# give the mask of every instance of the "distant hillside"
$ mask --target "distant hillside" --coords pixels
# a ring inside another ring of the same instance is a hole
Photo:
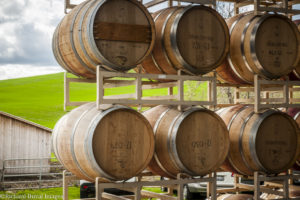
[[[22,117],[26,119],[40,124],[50,128],[53,128],[56,122],[61,116],[65,114],[63,110],[63,73],[54,74],[46,75],[24,78],[5,80],[0,81],[0,110],[6,112]],[[95,94],[96,89],[95,84],[82,84],[75,87],[72,94],[72,99],[89,100],[91,101],[96,99]]]
[[[4,111],[37,123],[50,128],[53,128],[58,119],[65,114],[63,107],[64,96],[63,91],[63,73],[53,74],[24,78],[5,80],[0,81],[0,111]],[[80,83],[71,83],[71,101],[96,101],[96,84]],[[198,99],[205,99],[207,94],[206,83],[201,84],[194,82],[186,82],[185,87],[186,94],[185,98],[193,100]],[[134,86],[126,86],[128,87],[123,87],[106,90],[105,94],[108,95],[118,94],[133,93],[135,90]],[[143,96],[162,95],[167,95],[167,89],[156,89],[154,90],[148,90],[144,92]],[[176,88],[173,93],[177,93]]]

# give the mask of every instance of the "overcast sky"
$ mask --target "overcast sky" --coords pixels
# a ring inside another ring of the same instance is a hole
[[[64,16],[64,0],[0,0],[0,80],[10,78],[27,76],[39,74],[44,74],[50,72],[63,71],[58,65],[53,55],[51,46],[54,29]],[[77,4],[84,0],[71,0],[72,3]],[[50,67],[57,70],[50,69]]]
[[[6,70],[14,66],[23,67],[35,66],[35,70],[40,65],[45,71],[45,67],[49,67],[58,66],[52,53],[51,43],[54,30],[58,23],[60,22],[64,15],[63,9],[64,5],[64,0],[0,0],[0,78]],[[71,2],[78,4],[83,0],[71,0]],[[148,0],[143,1],[147,2]]]
[[[42,65],[57,65],[55,60],[52,54],[51,43],[52,36],[54,29],[64,15],[63,10],[63,0],[0,0],[0,64],[19,64]]]

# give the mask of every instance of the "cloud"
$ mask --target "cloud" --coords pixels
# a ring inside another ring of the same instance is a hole
[[[19,64],[41,66],[58,65],[52,53],[52,38],[55,28],[64,16],[64,0],[7,0],[9,1],[0,0],[0,65],[14,64],[21,65]],[[71,0],[71,4],[79,4],[84,0]],[[145,0],[146,2],[150,0]]]
[[[37,65],[33,66],[24,64],[20,65],[16,64],[13,65],[9,64],[7,65],[0,65],[0,80],[11,79],[17,78],[34,76],[39,75],[57,73],[65,71],[60,67],[58,66],[48,66],[42,65],[44,66]]]
[[[64,15],[63,10],[63,0],[11,0],[9,1],[0,1],[0,64],[21,64],[44,65],[57,65],[57,64],[52,53],[52,49],[51,45],[52,41],[52,36],[55,28]]]

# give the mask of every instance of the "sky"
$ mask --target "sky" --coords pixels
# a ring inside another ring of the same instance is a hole
[[[3,79],[32,75],[64,71],[59,67],[53,55],[51,46],[54,29],[64,16],[64,0],[0,0],[0,80]],[[71,0],[72,3],[77,4],[83,1],[81,0]],[[145,3],[150,0],[144,0]]]
[[[51,45],[53,32],[56,26],[64,16],[63,7],[63,0],[0,0],[0,79],[4,79],[24,76],[31,73],[35,75],[39,70],[41,73],[50,67],[50,71],[55,68],[59,71],[63,71],[57,64],[53,55]]]
[[[51,41],[53,30],[62,17],[63,15],[61,4],[61,0],[8,0],[10,1],[0,0],[0,64],[26,64],[43,65],[45,64],[52,65],[56,64],[53,57],[50,48],[48,48]]]
[[[21,77],[60,72],[64,70],[57,64],[52,52],[52,38],[55,28],[64,16],[64,0],[0,0],[0,80]],[[78,4],[84,0],[71,0],[71,3]]]

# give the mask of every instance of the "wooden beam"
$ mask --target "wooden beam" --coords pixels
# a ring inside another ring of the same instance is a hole
[[[259,175],[257,171],[255,172],[254,173],[254,200],[260,200],[260,184]]]
[[[272,194],[280,196],[283,196],[284,195],[283,192],[278,191],[262,186],[260,186],[260,191],[264,193]]]
[[[99,108],[100,110],[100,105],[104,103],[103,102],[104,90],[103,86],[104,84],[103,76],[100,69],[100,66],[97,66],[96,72],[97,74],[96,78],[97,82],[97,92],[96,90],[97,97],[96,102],[98,110]],[[111,103],[106,103],[109,104]]]
[[[143,197],[146,196],[144,197],[157,198],[163,200],[177,200],[177,198],[172,196],[166,195],[168,194],[158,193],[152,192],[150,191],[142,190],[141,193]]]
[[[109,193],[103,192],[102,195],[102,197],[110,200],[130,200],[132,199],[128,198],[121,196],[114,195]]]
[[[72,9],[76,7],[76,5],[75,4],[71,4],[70,1],[71,0],[65,0],[64,3],[64,13],[67,14],[68,12],[67,11],[68,9]]]
[[[177,86],[177,82],[170,82],[168,83],[157,83],[149,85],[144,85],[143,84],[142,89],[155,89],[164,88],[168,88]]]
[[[166,0],[153,0],[149,2],[144,4],[144,6],[148,8],[159,4],[168,1]]]
[[[180,101],[162,100],[143,100],[125,99],[108,99],[104,98],[101,103],[102,104],[118,104],[137,105],[176,105],[184,105],[188,106],[197,105],[214,105],[214,102],[204,101]]]
[[[237,104],[217,104],[216,107],[220,107],[220,108],[232,106],[235,106]]]
[[[292,9],[277,8],[271,7],[260,7],[256,10],[259,11],[267,11],[272,12],[287,13],[296,14],[300,14],[300,10]]]
[[[63,200],[68,200],[68,184],[69,182],[67,178],[66,179],[66,175],[67,171],[65,169],[63,172]]]
[[[259,111],[260,107],[260,81],[258,75],[255,75],[254,78],[254,87],[255,85],[254,90],[255,100],[254,111],[257,112]]]
[[[207,76],[198,76],[180,75],[182,76],[175,75],[157,74],[148,74],[130,73],[112,72],[105,71],[101,71],[101,69],[99,69],[101,72],[102,76],[107,78],[110,77],[115,77],[132,78],[136,78],[138,77],[148,79],[155,79],[160,80],[158,79],[167,80],[180,80],[187,81],[185,80],[196,81],[211,81],[215,80],[215,77]]]
[[[134,80],[104,80],[104,84],[103,88],[112,88],[121,87],[133,85],[137,82]]]
[[[264,102],[269,103],[274,102],[272,103],[279,102],[279,103],[282,102],[286,104],[286,102],[284,102],[285,98],[260,98],[260,102]]]
[[[176,100],[177,98],[177,96],[175,95],[168,95],[164,96],[156,96],[142,97],[143,100]]]
[[[146,8],[152,7],[159,4],[166,2],[168,2],[168,6],[170,7],[173,6],[173,1],[176,1],[174,0],[153,0],[149,2],[144,4]],[[177,0],[175,0],[181,3],[182,2],[192,3],[199,4],[204,4],[215,5],[214,0],[179,0],[181,1]],[[228,0],[233,2],[235,1],[233,0]]]
[[[121,94],[119,95],[114,95],[104,96],[103,98],[104,100],[111,99],[111,100],[118,99],[123,99],[136,98],[136,94]]]
[[[90,79],[76,78],[67,78],[69,81],[70,82],[86,83],[96,83],[96,79]]]
[[[65,72],[64,75],[64,111],[67,111],[67,105],[70,103],[69,90],[70,89],[69,80],[67,77],[67,72]]]

